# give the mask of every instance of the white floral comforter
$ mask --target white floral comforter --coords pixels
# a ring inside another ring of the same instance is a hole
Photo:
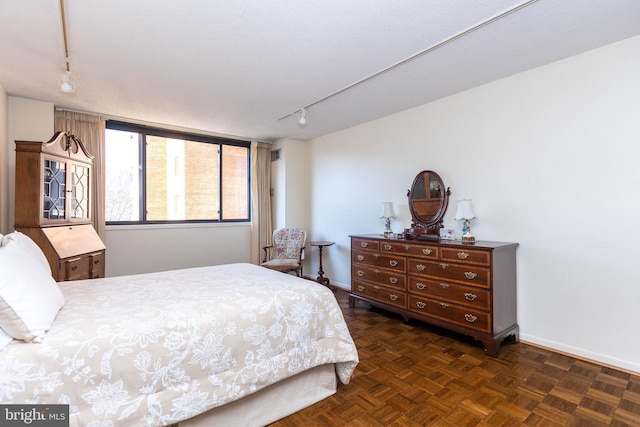
[[[0,352],[0,403],[70,404],[71,426],[159,426],[171,424],[240,398],[300,372],[322,364],[335,363],[338,376],[343,383],[348,382],[358,361],[357,351],[339,307],[332,292],[316,283],[249,264],[226,265],[148,274],[59,283],[67,300],[42,343],[24,343],[16,340]]]

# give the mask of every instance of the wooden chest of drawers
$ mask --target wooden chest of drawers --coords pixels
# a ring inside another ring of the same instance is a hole
[[[352,279],[349,305],[354,306],[357,300],[398,313],[405,319],[413,318],[471,336],[483,343],[485,352],[490,355],[498,356],[502,341],[509,337],[514,343],[518,341],[518,332],[516,302],[516,243],[478,241],[473,246],[456,241],[387,240],[379,235],[360,235],[351,237]]]

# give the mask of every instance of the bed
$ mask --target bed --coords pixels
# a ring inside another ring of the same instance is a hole
[[[13,277],[0,283],[0,404],[69,404],[70,426],[156,426],[265,425],[335,393],[337,382],[348,383],[358,362],[357,351],[333,293],[317,283],[249,264],[235,264],[99,279],[51,283],[41,274],[37,250],[21,236],[12,233],[13,239],[5,236],[0,251],[0,277]],[[19,321],[11,316],[21,314]]]

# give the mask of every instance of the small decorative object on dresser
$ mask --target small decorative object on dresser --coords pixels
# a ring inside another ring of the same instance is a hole
[[[413,318],[468,335],[483,343],[485,352],[492,356],[498,356],[502,342],[507,338],[516,343],[519,338],[516,307],[516,243],[478,241],[472,248],[460,241],[439,239],[443,216],[446,211],[450,191],[434,171],[422,171],[416,178],[408,194],[413,226],[405,231],[405,240],[389,240],[374,234],[351,236],[352,281],[349,302],[353,308],[357,300],[398,313],[405,319]]]
[[[455,234],[453,229],[449,228],[441,228],[440,231],[439,238],[442,240],[455,240]]]
[[[394,218],[396,217],[392,202],[383,202],[382,212],[380,218],[386,218],[385,224],[385,228],[384,237],[390,237],[393,233],[390,224],[390,218]]]
[[[462,242],[468,244],[475,244],[475,237],[471,234],[470,227],[470,220],[476,218],[471,206],[471,200],[464,199],[462,200],[458,200],[457,205],[457,210],[454,220],[463,220],[462,237]]]
[[[59,281],[100,278],[105,276],[105,246],[91,224],[91,182],[93,178],[92,157],[80,139],[64,132],[57,132],[48,142],[16,141],[15,200],[15,229],[30,237],[43,251],[50,265],[54,280]]]

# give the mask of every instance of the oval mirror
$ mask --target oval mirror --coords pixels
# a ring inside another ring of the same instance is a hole
[[[448,200],[450,193],[450,189],[446,188],[440,176],[435,172],[426,170],[421,172],[416,176],[410,189],[407,194],[409,207],[412,215],[412,234],[439,234],[439,228],[442,228],[442,221],[448,205]]]

